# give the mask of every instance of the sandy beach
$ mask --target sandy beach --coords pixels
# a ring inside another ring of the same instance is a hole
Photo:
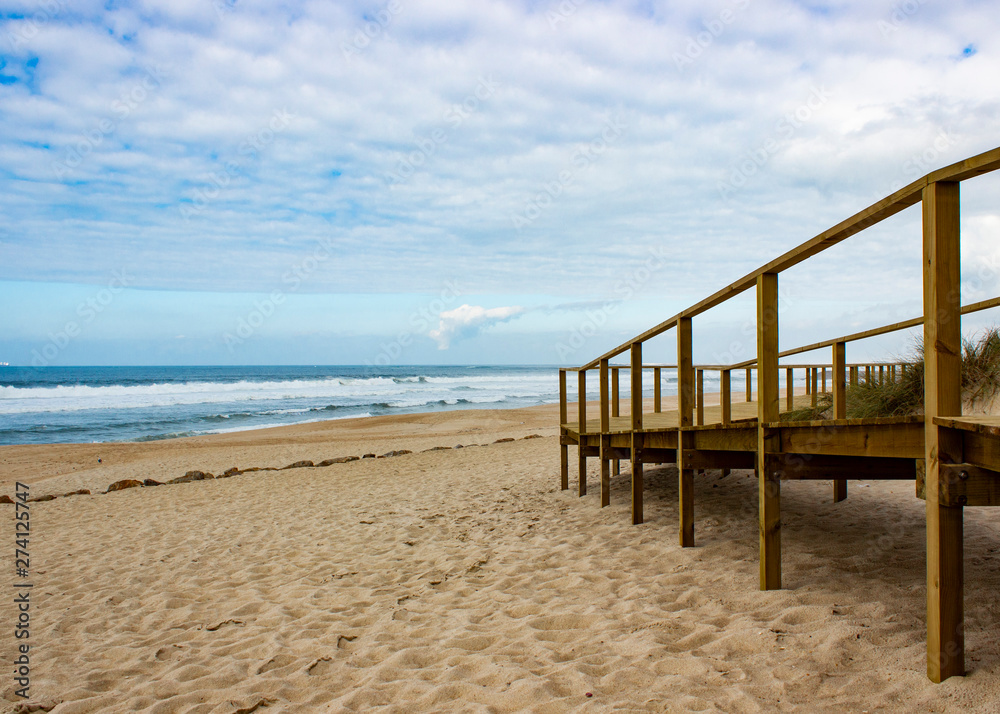
[[[933,685],[925,676],[924,506],[909,483],[851,481],[849,500],[834,505],[828,482],[788,482],[782,489],[785,590],[758,591],[756,492],[752,472],[707,473],[696,481],[696,548],[677,547],[676,472],[672,467],[647,468],[646,524],[629,524],[627,466],[613,482],[612,507],[600,510],[596,462],[587,498],[558,488],[557,406],[516,410],[446,412],[336,421],[149,443],[0,447],[0,493],[13,494],[16,480],[29,484],[32,497],[88,489],[90,493],[31,503],[31,701],[35,710],[18,701],[10,675],[3,682],[3,711],[123,712],[532,711],[868,711],[996,712],[1000,703],[999,515],[986,509],[966,509],[966,606],[968,676]],[[126,479],[168,481],[194,471],[215,473],[401,451],[410,453],[103,493],[110,484]],[[15,622],[12,568],[5,568],[3,621]],[[13,660],[15,641],[8,626],[3,656]],[[12,552],[13,518],[2,529]]]

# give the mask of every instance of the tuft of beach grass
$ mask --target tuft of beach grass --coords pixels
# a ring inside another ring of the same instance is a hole
[[[883,382],[859,380],[858,384],[848,384],[846,396],[848,418],[862,418],[916,415],[922,413],[924,394],[924,369],[922,340],[918,340],[908,354],[898,357],[896,363],[907,367],[896,371],[896,379],[888,379]],[[962,362],[962,378],[963,402],[967,409],[988,408],[1000,393],[1000,327],[994,325],[978,336],[963,339]],[[832,394],[818,394],[816,405],[782,413],[782,421],[806,421],[832,418]]]

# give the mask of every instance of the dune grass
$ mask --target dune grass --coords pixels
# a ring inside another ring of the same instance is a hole
[[[907,365],[906,370],[897,369],[895,381],[888,380],[881,384],[876,381],[865,382],[863,376],[857,385],[848,385],[846,397],[848,418],[858,418],[913,415],[922,413],[924,386],[923,346],[919,341],[908,354],[897,359],[897,363]],[[991,327],[977,337],[963,339],[962,374],[963,402],[969,407],[988,405],[1000,394],[1000,327]],[[817,405],[783,413],[781,419],[787,421],[800,421],[832,418],[832,394],[818,394]]]

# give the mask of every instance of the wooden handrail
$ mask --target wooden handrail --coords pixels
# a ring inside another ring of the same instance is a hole
[[[677,320],[683,317],[694,317],[755,286],[759,275],[779,273],[841,242],[847,238],[920,202],[924,188],[932,183],[944,181],[962,181],[1000,168],[1000,147],[986,152],[927,174],[854,215],[723,288],[710,296],[602,355],[584,367],[591,369],[598,365],[601,359],[610,359],[628,350],[633,343],[646,341],[663,333],[677,324]]]

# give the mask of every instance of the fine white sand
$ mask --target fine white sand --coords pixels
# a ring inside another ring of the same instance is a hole
[[[334,422],[148,444],[0,447],[0,493],[13,494],[13,480],[30,483],[32,496],[89,488],[93,493],[32,503],[32,700],[56,712],[163,712],[508,711],[967,711],[996,712],[1000,706],[1000,517],[987,509],[966,509],[966,607],[968,676],[933,685],[925,676],[924,505],[909,482],[851,482],[849,500],[834,505],[829,482],[787,482],[782,489],[784,591],[758,591],[756,488],[750,471],[697,477],[695,549],[677,547],[676,470],[647,467],[646,524],[630,525],[627,466],[613,482],[612,507],[600,510],[596,461],[587,498],[558,488],[558,442],[554,407],[523,410],[457,412]],[[169,480],[192,470],[262,467],[401,449],[418,453],[311,468],[253,472],[227,478],[99,493],[120,478]],[[13,648],[12,562],[3,579],[4,658],[11,663]],[[1,685],[3,711],[18,711],[10,676]],[[13,506],[4,505],[4,535],[13,554]],[[424,448],[459,445],[468,447],[419,453]]]

